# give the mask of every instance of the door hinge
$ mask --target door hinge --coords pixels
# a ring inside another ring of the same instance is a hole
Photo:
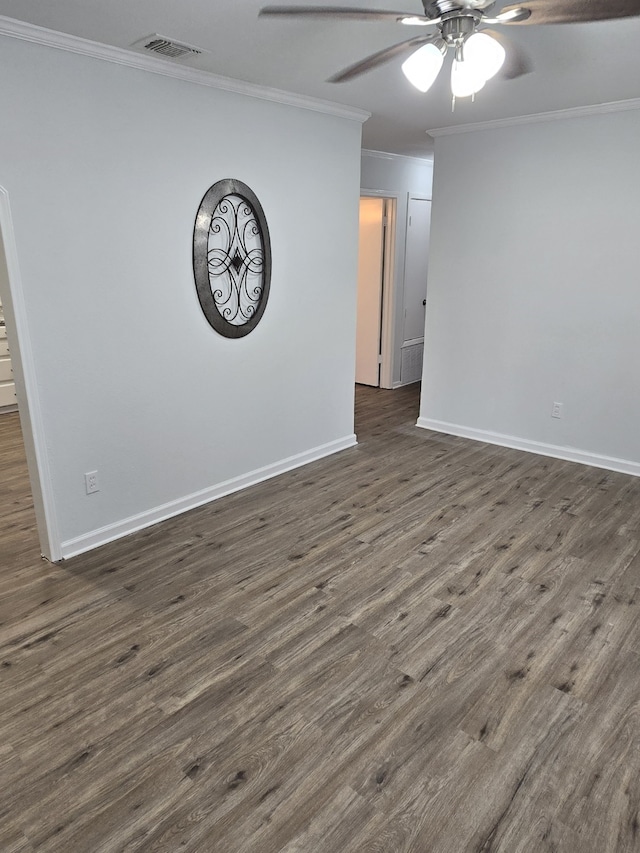
[[[378,364],[381,365],[382,363],[382,354],[379,354],[378,357]]]

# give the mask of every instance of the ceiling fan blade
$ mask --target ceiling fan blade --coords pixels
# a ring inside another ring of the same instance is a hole
[[[259,16],[270,16],[320,18],[347,19],[365,21],[384,21],[414,25],[429,26],[438,24],[442,19],[438,18],[430,18],[424,15],[418,15],[385,10],[370,10],[353,7],[311,6],[277,6],[264,6],[259,12]]]
[[[346,82],[358,76],[374,69],[399,56],[411,53],[414,50],[434,40],[434,37],[427,36],[413,38],[377,52],[354,64],[329,78],[327,82],[336,83]]]
[[[510,22],[525,24],[551,24],[588,22],[640,16],[640,0],[529,0],[525,6],[531,11],[531,16],[524,20]],[[521,7],[506,7],[501,14],[507,13],[512,9]]]
[[[483,17],[482,19],[483,23],[494,24],[509,24],[522,23],[528,19],[531,15],[531,10],[528,8],[515,6],[517,7],[512,7],[502,12],[493,18]]]
[[[502,45],[506,52],[506,58],[499,75],[504,79],[513,79],[530,73],[534,67],[530,57],[518,44],[502,32],[484,28],[480,31],[492,37]]]

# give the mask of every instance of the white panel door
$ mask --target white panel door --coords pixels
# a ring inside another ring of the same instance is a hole
[[[431,209],[431,201],[419,198],[409,198],[408,207],[404,291],[404,317],[403,342],[424,338],[425,319],[425,306],[427,283],[427,271],[429,248]]]
[[[384,235],[384,199],[372,198],[360,198],[359,259],[358,280],[356,349],[356,382],[379,387],[379,369],[381,322]]]

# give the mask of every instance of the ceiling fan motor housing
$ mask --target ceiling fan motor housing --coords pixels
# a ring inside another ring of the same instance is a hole
[[[478,13],[451,13],[450,16],[445,15],[440,26],[442,36],[449,45],[456,45],[461,43],[469,36],[474,33],[480,21],[481,17]]]

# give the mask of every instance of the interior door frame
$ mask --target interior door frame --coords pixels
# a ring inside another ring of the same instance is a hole
[[[400,193],[360,188],[360,198],[381,198],[385,200],[385,209],[386,221],[384,233],[384,247],[382,289],[381,331],[381,359],[379,379],[379,387],[389,389],[393,388],[393,365],[394,343],[395,309],[395,290],[396,236],[398,203],[402,197]]]
[[[6,264],[6,275],[0,271],[0,297],[3,305],[21,427],[25,448],[41,553],[44,558],[54,562],[62,559],[58,526],[52,490],[49,461],[43,423],[25,301],[24,297],[12,216],[7,190],[0,186],[0,236]]]

